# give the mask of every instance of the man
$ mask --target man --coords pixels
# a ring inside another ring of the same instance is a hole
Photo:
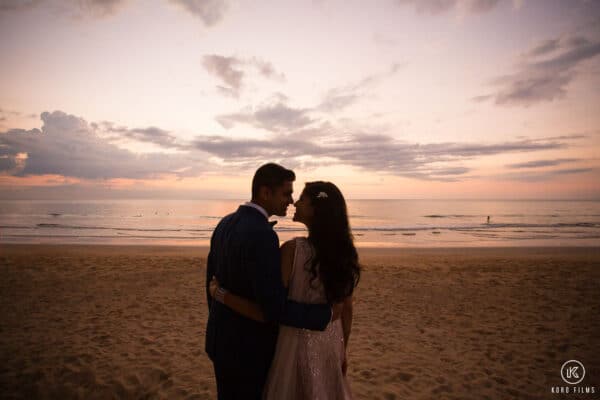
[[[206,289],[209,312],[206,334],[206,350],[214,366],[219,399],[260,399],[275,349],[279,324],[314,330],[324,330],[333,316],[332,308],[325,304],[312,305],[297,303],[287,299],[287,291],[282,284],[279,244],[279,239],[268,219],[272,215],[285,216],[288,205],[293,203],[292,197],[295,174],[279,165],[270,163],[262,166],[256,171],[252,183],[252,201],[241,205],[237,211],[223,218],[216,227],[212,237],[207,264]],[[262,323],[243,317],[212,298],[209,291],[209,283],[214,274],[221,286],[231,292],[259,304],[267,322]]]

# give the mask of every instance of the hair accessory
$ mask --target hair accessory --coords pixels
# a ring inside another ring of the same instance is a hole
[[[315,197],[320,198],[328,198],[328,196],[326,192],[319,192],[317,196]]]

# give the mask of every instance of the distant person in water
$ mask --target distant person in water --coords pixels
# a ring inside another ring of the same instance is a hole
[[[261,399],[264,386],[275,351],[279,325],[299,328],[298,331],[327,329],[334,316],[331,303],[324,298],[320,301],[303,302],[316,304],[305,304],[287,299],[287,290],[282,282],[281,257],[278,237],[268,219],[271,215],[286,216],[288,204],[292,204],[294,172],[276,164],[270,163],[262,166],[256,171],[252,181],[252,200],[239,207],[237,211],[223,218],[216,227],[212,236],[207,263],[206,286],[209,314],[206,332],[206,351],[213,362],[217,385],[218,399]],[[233,296],[246,299],[254,305],[253,309],[260,318],[241,314],[222,304]],[[209,292],[209,282],[214,275],[222,286],[213,292]],[[339,310],[335,315],[339,318]]]
[[[349,226],[347,208],[343,195],[333,183],[320,181],[307,183],[299,199],[295,204],[296,210],[293,220],[306,225],[308,229],[308,237],[298,237],[284,243],[282,247],[282,260],[281,277],[283,284],[289,291],[289,300],[308,303],[343,303],[342,319],[330,322],[324,332],[310,331],[289,326],[280,326],[275,355],[269,373],[263,396],[267,400],[351,399],[351,392],[346,378],[347,364],[346,351],[350,334],[353,314],[352,295],[360,276],[358,257]],[[243,296],[227,293],[220,301],[237,313],[256,321],[265,321],[265,316],[259,304]],[[220,280],[211,282],[211,293],[216,293],[220,288]]]
[[[487,224],[490,224],[490,216],[487,216]]]

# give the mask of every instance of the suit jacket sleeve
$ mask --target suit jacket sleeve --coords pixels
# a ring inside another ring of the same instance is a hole
[[[281,277],[281,262],[278,238],[274,231],[269,231],[261,235],[255,235],[256,242],[248,248],[247,261],[249,273],[253,280],[253,289],[258,303],[265,316],[266,320],[291,326],[298,328],[314,330],[324,330],[331,319],[331,307],[326,304],[305,304],[287,300],[287,291],[283,285]]]
[[[212,301],[212,297],[210,294],[209,285],[212,278],[216,272],[216,263],[214,253],[214,232],[211,238],[210,248],[207,259],[206,274],[206,280],[205,284],[207,305],[210,312]]]

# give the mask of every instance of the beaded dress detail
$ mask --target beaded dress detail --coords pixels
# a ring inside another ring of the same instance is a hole
[[[344,343],[341,319],[329,323],[324,332],[300,329],[282,325],[280,327],[275,353],[265,388],[263,398],[269,400],[289,399],[294,400],[344,400],[352,398],[348,383],[342,372],[342,363],[344,352]],[[310,264],[315,251],[306,238],[295,238],[296,247],[293,267],[289,283],[288,298],[294,301],[311,304],[327,302],[322,284],[318,278],[311,283]]]

